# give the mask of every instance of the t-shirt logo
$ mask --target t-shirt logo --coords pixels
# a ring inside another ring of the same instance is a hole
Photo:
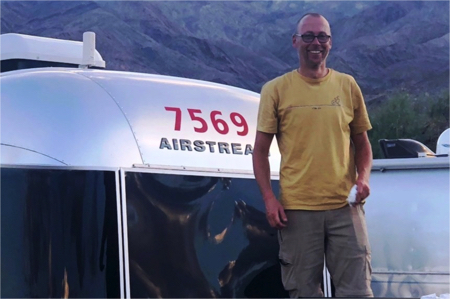
[[[340,99],[338,95],[337,97],[336,97],[331,101],[331,105],[334,106],[341,106],[340,103]]]

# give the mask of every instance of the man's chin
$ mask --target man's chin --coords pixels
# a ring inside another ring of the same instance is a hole
[[[307,63],[308,67],[312,69],[317,69],[322,65],[324,61],[322,60],[308,60]]]

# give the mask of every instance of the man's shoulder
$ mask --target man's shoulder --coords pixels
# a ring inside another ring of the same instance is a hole
[[[332,68],[333,74],[336,80],[339,80],[349,82],[356,82],[356,81],[352,75],[346,73],[340,72]]]
[[[289,79],[293,76],[293,72],[295,71],[289,71],[267,82],[263,85],[263,89],[274,89],[283,85],[287,82],[291,80]]]

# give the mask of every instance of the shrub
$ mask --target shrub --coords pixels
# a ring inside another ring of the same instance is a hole
[[[392,96],[378,107],[372,108],[369,114],[373,128],[368,133],[375,159],[384,158],[378,142],[379,139],[413,139],[423,143],[435,152],[436,148],[436,143],[439,136],[443,131],[449,127],[449,91],[447,90],[436,96],[431,96],[427,94],[419,97],[414,97],[407,93],[398,93]]]

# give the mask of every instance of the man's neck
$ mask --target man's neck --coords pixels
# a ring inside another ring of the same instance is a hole
[[[305,77],[315,79],[319,79],[324,77],[328,74],[329,70],[325,65],[324,63],[317,68],[307,68],[303,67],[302,69],[301,65],[297,70],[299,73],[300,74]]]

